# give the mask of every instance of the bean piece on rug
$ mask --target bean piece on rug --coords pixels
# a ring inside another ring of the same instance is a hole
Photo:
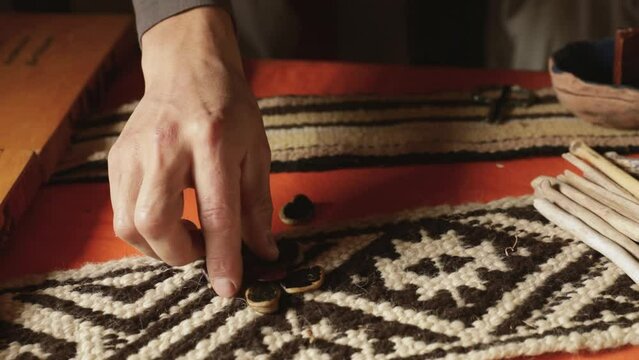
[[[279,213],[279,216],[282,222],[289,225],[297,225],[309,222],[313,217],[315,213],[315,205],[305,194],[298,194],[289,202],[282,207]]]
[[[290,273],[281,283],[281,285],[285,292],[292,294],[296,294],[305,292],[315,290],[321,287],[324,281],[324,271],[322,267],[318,266],[299,269]]]
[[[277,285],[277,283],[271,282],[258,282],[248,287],[245,293],[245,297],[249,307],[258,312],[264,314],[270,314],[276,312],[279,308],[279,303],[281,296],[281,290]]]

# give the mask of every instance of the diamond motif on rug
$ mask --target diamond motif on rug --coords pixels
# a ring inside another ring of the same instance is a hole
[[[562,351],[595,350],[639,343],[639,288],[618,267],[536,214],[528,197],[502,200],[488,204],[429,208],[327,228],[285,235],[281,241],[297,241],[304,245],[307,263],[322,265],[328,274],[323,289],[289,298],[277,315],[259,315],[248,308],[243,300],[217,298],[204,277],[202,261],[176,269],[147,258],[129,258],[21,280],[0,287],[0,358],[102,358],[229,359],[348,358],[489,359]]]

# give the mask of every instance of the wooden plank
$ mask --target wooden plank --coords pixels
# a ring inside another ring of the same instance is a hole
[[[53,171],[58,160],[69,145],[71,134],[71,123],[97,103],[117,63],[131,53],[137,46],[132,18],[127,15],[76,15],[0,13],[0,150],[0,188],[0,244],[7,239],[11,229],[25,211],[41,185]]]
[[[76,117],[89,107],[99,97],[106,71],[111,67],[116,52],[122,47],[135,48],[135,40],[132,18],[125,15],[68,15],[5,13],[0,15],[0,148],[30,150],[36,153],[45,179],[51,174],[57,161],[69,143],[70,135],[70,118]]]
[[[40,169],[36,161],[35,155],[32,151],[16,149],[0,149],[0,250],[7,241],[16,222],[27,209],[29,204],[35,195],[42,181]]]

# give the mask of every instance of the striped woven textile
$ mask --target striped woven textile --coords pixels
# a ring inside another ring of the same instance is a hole
[[[248,308],[244,300],[216,298],[204,275],[202,261],[180,268],[171,268],[150,258],[129,258],[33,277],[0,285],[0,358],[90,359],[373,359],[497,359],[561,351],[597,350],[639,343],[639,286],[605,258],[541,217],[532,206],[530,197],[504,199],[488,204],[428,208],[381,218],[289,234],[279,241],[297,241],[305,250],[305,263],[324,266],[326,273],[325,285],[317,291],[291,296],[277,314],[261,315]]]
[[[374,166],[386,166],[435,162],[506,159],[535,155],[555,155],[563,152],[567,143],[578,137],[600,150],[613,150],[623,153],[639,150],[639,131],[617,130],[595,126],[575,118],[558,102],[550,88],[534,92],[535,102],[529,105],[521,105],[521,96],[515,91],[503,108],[503,119],[499,122],[485,121],[491,110],[491,105],[500,95],[500,91],[490,90],[475,93],[463,92],[392,98],[369,96],[285,96],[260,99],[259,103],[272,152],[272,172],[317,171],[351,167]],[[71,147],[59,167],[53,182],[106,180],[106,155],[137,104],[133,103],[124,106],[112,113],[99,116],[78,123]],[[478,102],[477,93],[484,100]]]

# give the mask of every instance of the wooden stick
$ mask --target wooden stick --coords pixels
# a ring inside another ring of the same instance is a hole
[[[632,201],[637,202],[636,198],[626,190],[613,181],[600,171],[592,167],[585,162],[570,153],[566,153],[561,156],[569,162],[582,171],[585,178],[611,191]]]
[[[639,175],[639,159],[636,159],[622,156],[615,152],[607,152],[603,155],[610,160],[618,166],[627,172],[634,175]]]
[[[570,152],[582,159],[587,161],[633,195],[634,197],[639,198],[639,181],[618,167],[589,147],[582,141],[573,141],[570,146]]]
[[[628,218],[618,213],[612,209],[598,202],[565,182],[557,181],[556,185],[560,192],[572,200],[591,211],[606,221],[616,229],[634,241],[639,243],[639,224]]]
[[[605,189],[600,186],[580,177],[567,169],[564,173],[565,177],[565,181],[599,202],[615,210],[621,214],[634,220],[639,222],[639,205]]]
[[[576,217],[604,236],[621,246],[627,251],[637,258],[639,258],[639,246],[629,238],[620,232],[594,213],[570,199],[552,187],[549,178],[541,176],[535,179],[531,184],[535,190],[535,194],[540,197],[552,202],[557,205],[570,214]]]
[[[621,247],[609,239],[595,231],[581,221],[545,199],[535,199],[533,203],[534,207],[545,217],[550,221],[571,234],[576,238],[603,255],[616,265],[636,283],[639,284],[639,262]]]

